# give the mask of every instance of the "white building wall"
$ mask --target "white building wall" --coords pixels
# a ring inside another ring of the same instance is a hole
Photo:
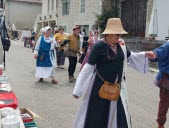
[[[80,10],[81,4],[80,0],[70,0],[70,6],[69,15],[62,16],[62,2],[63,1],[59,0],[58,11],[58,26],[66,26],[66,29],[68,33],[72,33],[72,30],[75,25],[89,25],[89,30],[92,30],[92,27],[96,20],[96,14],[100,14],[101,12],[101,0],[86,0],[85,7],[85,13],[81,13]]]
[[[57,16],[56,18],[57,11],[56,7],[57,3],[56,5],[57,0],[43,0],[42,5],[42,15],[41,13],[42,19],[40,20],[38,20],[36,24],[37,24],[41,24],[42,22],[42,26],[39,27],[39,25],[38,25],[38,29],[39,31],[40,27],[44,27],[48,25],[50,26],[52,22],[53,23],[55,24],[53,27],[52,25],[53,29],[55,25],[56,27],[57,21]]]
[[[148,10],[146,22],[146,37],[149,37],[148,33],[150,21],[151,16],[152,12],[153,6],[155,6],[157,10],[157,20],[158,24],[157,22],[158,32],[157,37],[154,39],[159,40],[164,40],[166,39],[164,38],[168,36],[169,38],[169,16],[168,14],[169,10],[168,6],[169,4],[169,0],[149,0],[149,1],[148,5],[149,3],[147,10]]]
[[[23,29],[27,26],[30,29],[32,29],[34,24],[34,22],[38,14],[41,13],[42,9],[42,4],[37,3],[21,2],[11,1],[13,0],[10,1],[6,1],[5,13],[6,19],[6,23],[9,24],[15,24],[17,30],[18,29]]]
[[[158,24],[158,35],[156,39],[161,40],[165,40],[165,37],[169,36],[169,14],[168,16],[169,10],[169,0],[154,0],[154,4],[157,8],[157,12]]]
[[[48,16],[48,12],[49,14],[48,9],[48,0],[43,0],[42,5],[42,19],[44,19],[44,16]]]

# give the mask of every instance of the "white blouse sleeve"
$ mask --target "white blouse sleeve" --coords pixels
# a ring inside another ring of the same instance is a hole
[[[130,66],[134,69],[142,73],[148,73],[149,64],[148,59],[145,55],[145,52],[138,52],[140,53],[131,52],[131,54],[128,59],[129,66]]]
[[[94,73],[95,65],[91,65],[87,63],[86,63],[82,69],[78,77],[73,91],[73,95],[79,96],[83,96],[81,95],[84,94],[87,89],[88,88],[90,84],[89,84],[92,79],[92,78],[94,75]]]
[[[41,35],[38,39],[34,50],[34,54],[38,54],[39,49],[41,40]]]

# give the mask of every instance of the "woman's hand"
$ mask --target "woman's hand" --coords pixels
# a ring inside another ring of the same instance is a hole
[[[39,54],[34,54],[34,58],[37,59],[38,55]]]

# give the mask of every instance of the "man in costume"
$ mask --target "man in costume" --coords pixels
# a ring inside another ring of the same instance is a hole
[[[68,44],[68,48],[65,52],[65,56],[68,57],[69,61],[68,73],[69,75],[69,82],[74,82],[76,80],[74,76],[75,68],[76,70],[77,58],[78,54],[80,54],[80,50],[82,46],[82,43],[81,38],[79,34],[80,34],[80,28],[79,26],[75,26],[73,29],[73,34],[69,35],[66,40],[65,39],[61,45],[62,46],[66,46],[64,45]]]

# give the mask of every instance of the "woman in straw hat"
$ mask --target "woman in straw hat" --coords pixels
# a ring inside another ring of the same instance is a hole
[[[125,43],[120,37],[120,35],[128,33],[123,29],[120,18],[109,18],[105,31],[101,34],[105,34],[105,37],[97,42],[93,47],[89,57],[88,62],[84,66],[81,71],[76,82],[73,94],[74,98],[79,98],[84,92],[85,95],[80,108],[77,115],[73,128],[131,128],[130,115],[128,109],[128,99],[126,87],[125,80],[124,81],[127,65],[127,59],[131,66],[137,70],[146,73],[148,70],[148,60],[145,56],[145,52],[135,53],[131,52],[126,48]],[[109,88],[104,88],[108,82]],[[117,88],[112,89],[112,85]],[[110,91],[110,94],[106,93]],[[111,88],[111,90],[108,89]]]
[[[44,35],[40,36],[35,47],[34,53],[34,57],[36,60],[36,72],[35,77],[38,78],[39,78],[39,82],[43,82],[44,77],[45,78],[49,78],[50,77],[52,78],[52,82],[53,84],[57,84],[57,81],[54,76],[55,68],[56,64],[55,59],[54,48],[55,50],[56,44],[55,40],[52,36],[51,38],[51,34],[52,28],[48,26],[43,29],[44,33]]]

